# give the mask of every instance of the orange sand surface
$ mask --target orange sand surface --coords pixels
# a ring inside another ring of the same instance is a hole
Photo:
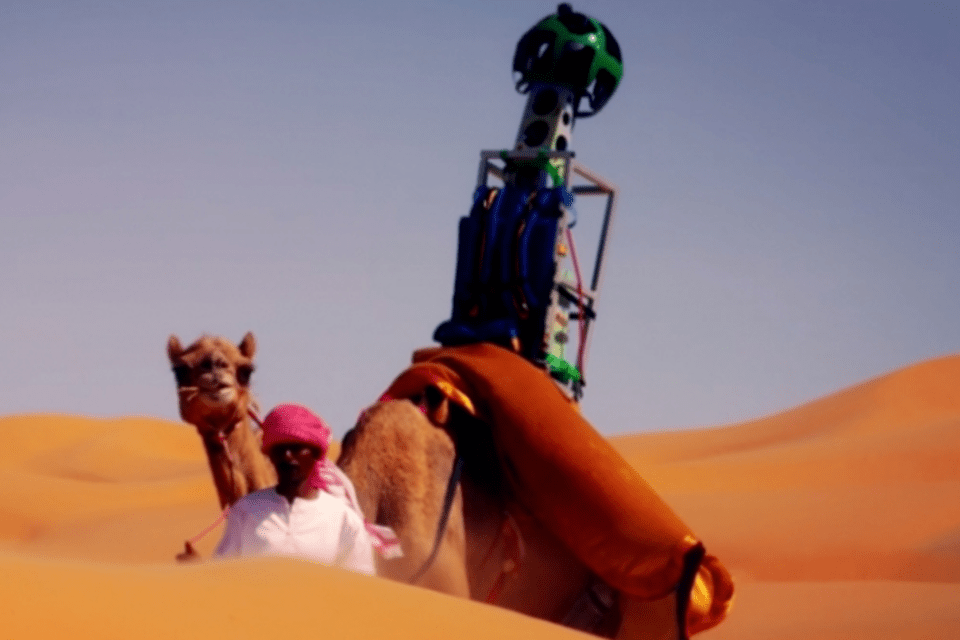
[[[732,571],[737,583],[737,598],[727,622],[696,637],[706,640],[960,638],[960,355],[918,364],[774,416],[721,428],[616,437],[612,442]],[[182,566],[172,561],[184,541],[215,520],[217,501],[199,439],[189,426],[150,418],[96,419],[56,415],[0,417],[0,484],[0,619],[4,638],[261,638],[283,632],[342,638],[588,637],[507,611],[377,579],[291,560],[250,559]],[[220,536],[217,529],[197,545],[207,556]]]

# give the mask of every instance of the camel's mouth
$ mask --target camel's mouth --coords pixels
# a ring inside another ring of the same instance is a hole
[[[237,389],[231,385],[221,384],[211,388],[201,388],[199,394],[199,399],[207,405],[219,407],[230,404],[236,401],[237,395]]]

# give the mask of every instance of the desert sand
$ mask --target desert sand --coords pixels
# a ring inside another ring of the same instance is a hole
[[[721,626],[697,636],[706,640],[960,638],[960,355],[911,366],[779,414],[736,425],[610,439],[734,574],[738,590],[731,615]],[[0,417],[0,576],[0,618],[5,638],[264,638],[269,634],[355,638],[555,638],[587,636],[503,610],[373,578],[292,560],[250,559],[179,565],[172,560],[186,539],[202,531],[218,515],[217,500],[199,439],[190,426],[150,418],[92,419],[61,414]],[[196,546],[206,557],[218,540],[217,528]]]

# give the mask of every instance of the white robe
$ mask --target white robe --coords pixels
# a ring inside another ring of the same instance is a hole
[[[373,548],[361,516],[342,496],[320,491],[313,499],[295,498],[291,504],[272,487],[251,493],[237,501],[230,510],[225,533],[215,552],[215,556],[254,556],[277,555],[299,558],[371,575],[375,574]]]

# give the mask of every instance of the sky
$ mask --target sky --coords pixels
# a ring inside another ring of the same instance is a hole
[[[526,99],[514,91],[511,64],[516,41],[537,21],[556,10],[555,3],[507,0],[373,2],[259,1],[41,0],[0,5],[0,415],[43,413],[178,418],[174,383],[165,352],[170,333],[188,344],[204,332],[239,339],[252,330],[259,344],[254,389],[265,409],[282,402],[304,403],[326,418],[340,437],[450,314],[459,218],[469,211],[481,150],[512,146]],[[576,123],[571,147],[581,162],[620,188],[588,362],[583,413],[604,435],[718,426],[774,414],[909,364],[960,352],[960,7],[952,2],[877,0],[700,2],[593,0],[572,5],[608,25],[624,51],[624,79],[603,112]],[[598,213],[578,206],[584,235]]]

